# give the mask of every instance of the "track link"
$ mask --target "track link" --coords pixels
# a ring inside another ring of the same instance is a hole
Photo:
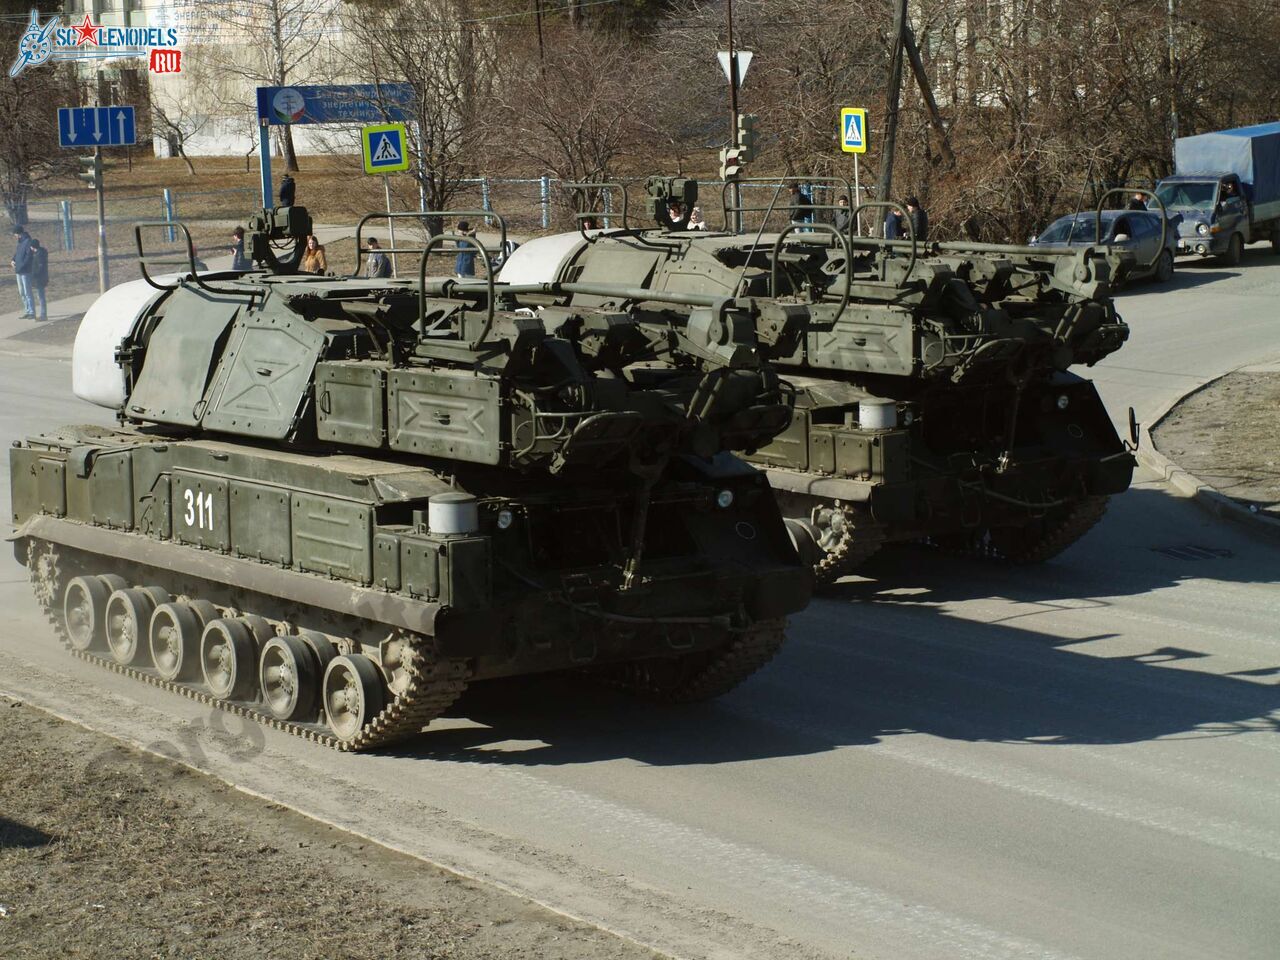
[[[785,640],[785,620],[778,619],[759,622],[744,630],[734,633],[729,641],[715,649],[686,654],[672,658],[655,659],[616,664],[592,670],[590,674],[610,686],[652,699],[675,703],[690,703],[712,699],[730,691],[760,669],[774,657]]]
[[[59,603],[68,578],[56,545],[34,540],[28,542],[28,571],[36,597],[65,649],[74,657],[150,685],[173,692],[206,705],[343,752],[367,752],[416,735],[432,720],[442,714],[464,691],[470,673],[464,663],[439,659],[434,639],[418,635],[404,634],[401,661],[403,676],[389,702],[350,740],[339,739],[322,724],[280,720],[253,703],[218,700],[194,684],[166,680],[151,669],[126,665],[92,651],[76,650],[71,644]]]
[[[997,560],[1012,564],[1031,565],[1044,562],[1059,554],[1083,537],[1105,514],[1110,498],[1106,496],[1095,496],[1082,499],[1064,508],[1060,513],[1034,521],[1032,526],[981,530],[972,534],[939,538],[932,541],[934,546],[954,555]]]

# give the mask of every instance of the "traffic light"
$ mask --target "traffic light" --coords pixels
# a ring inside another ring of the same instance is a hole
[[[756,116],[748,114],[739,114],[737,120],[737,144],[740,150],[740,161],[747,164],[755,159],[756,136],[755,129]]]
[[[97,154],[87,157],[78,157],[77,162],[81,170],[76,175],[78,179],[85,183],[91,190],[100,190],[102,186],[103,167],[101,156]]]
[[[735,181],[741,176],[742,152],[738,147],[721,148],[720,155],[720,178],[725,181]]]

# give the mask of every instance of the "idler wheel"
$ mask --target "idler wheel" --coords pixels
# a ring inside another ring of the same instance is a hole
[[[275,636],[264,645],[259,660],[259,681],[265,702],[272,715],[282,720],[298,720],[312,717],[315,709],[319,673],[315,655],[310,647],[296,636]]]
[[[68,583],[64,593],[63,612],[69,642],[74,649],[81,651],[100,649],[106,645],[105,615],[107,603],[114,588],[103,582],[103,578],[92,576],[77,576]]]
[[[252,698],[257,664],[256,650],[252,630],[243,620],[219,618],[207,623],[200,640],[200,658],[204,679],[212,695],[219,700],[248,700]]]
[[[156,607],[156,599],[148,589],[116,589],[109,597],[106,604],[104,619],[106,641],[112,656],[119,664],[126,665],[145,663],[149,658],[148,634],[151,619]]]
[[[152,659],[158,673],[166,680],[188,681],[199,677],[200,644],[204,623],[191,604],[169,602],[157,606],[151,618],[149,629],[149,642]]]
[[[378,669],[372,660],[360,654],[338,656],[331,661],[325,673],[323,685],[325,717],[334,735],[346,742],[354,740],[365,726],[381,711],[384,703],[382,680]]]

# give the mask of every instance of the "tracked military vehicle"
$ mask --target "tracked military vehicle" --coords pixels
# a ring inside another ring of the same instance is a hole
[[[656,341],[628,312],[574,307],[531,310],[487,280],[467,284],[427,277],[429,257],[470,237],[435,237],[422,249],[389,252],[419,258],[418,276],[405,279],[330,278],[297,273],[310,218],[297,206],[263,211],[248,224],[255,271],[197,274],[188,233],[185,258],[148,255],[142,239],[156,224],[136,228],[144,279],[109,290],[86,315],[75,346],[73,383],[77,395],[117,411],[117,427],[67,426],[11,449],[13,541],[42,606],[75,657],[343,750],[369,749],[417,733],[473,680],[566,669],[658,699],[695,700],[720,695],[764,664],[783,642],[784,617],[804,606],[811,588],[762,474],[724,451],[760,448],[788,425],[791,399],[756,349],[753,324],[714,340],[689,333],[675,345],[681,364],[650,366]]]
[[[689,310],[660,300],[673,295],[731,297],[797,395],[789,430],[746,457],[766,470],[798,547],[825,583],[848,572],[888,540],[916,540],[1017,562],[1039,562],[1070,546],[1102,516],[1109,496],[1127,489],[1134,464],[1091,383],[1069,370],[1076,365],[1091,365],[1121,347],[1129,331],[1116,312],[1109,291],[1134,264],[1104,248],[1055,248],[885,240],[857,235],[858,215],[902,207],[889,203],[865,204],[857,210],[817,204],[807,212],[848,218],[840,229],[827,222],[791,223],[773,234],[688,230],[688,214],[698,197],[695,181],[652,178],[649,183],[649,227],[631,227],[623,190],[622,226],[537,239],[521,247],[502,271],[507,284],[623,282],[637,292],[621,298],[602,291],[555,301],[600,309],[628,309],[648,326],[679,329]],[[723,221],[774,211],[782,184],[772,180],[773,196],[767,205],[733,206],[724,193]],[[828,186],[849,201],[849,184],[833,180]]]

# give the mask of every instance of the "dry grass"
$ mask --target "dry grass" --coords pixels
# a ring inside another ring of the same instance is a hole
[[[16,703],[0,701],[0,857],[0,956],[39,960],[97,958],[217,957],[226,960],[286,957],[298,960],[385,960],[391,958],[478,960],[501,956],[540,960],[641,960],[654,954],[501,893],[478,886],[229,789],[178,766],[134,751]]]

